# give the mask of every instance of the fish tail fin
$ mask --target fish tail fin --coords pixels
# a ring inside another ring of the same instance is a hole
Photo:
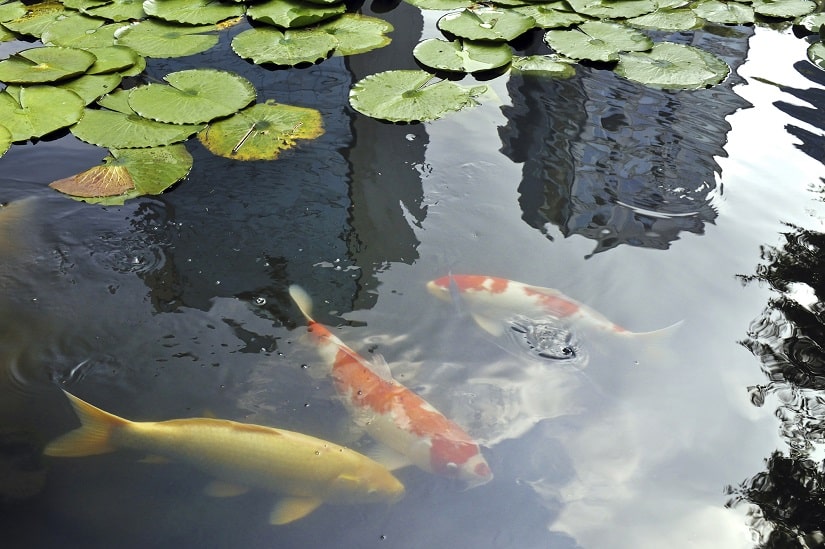
[[[644,340],[653,342],[658,341],[668,341],[680,328],[684,324],[684,320],[680,320],[670,325],[656,330],[645,332],[626,332],[622,335],[633,339]]]
[[[315,322],[311,315],[312,315],[312,300],[308,293],[298,285],[294,284],[288,287],[289,294],[301,312],[308,322]]]
[[[641,364],[652,364],[666,362],[672,359],[673,352],[671,340],[685,321],[682,320],[663,328],[647,332],[638,332],[628,333],[628,342],[632,341],[635,348],[641,346],[641,354],[637,362]]]
[[[129,421],[104,411],[64,391],[69,400],[81,423],[81,427],[59,437],[48,444],[44,450],[44,455],[63,457],[78,457],[108,453],[116,449],[112,442],[112,433],[115,429],[128,425]]]

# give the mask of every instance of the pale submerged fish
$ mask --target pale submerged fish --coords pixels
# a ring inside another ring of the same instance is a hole
[[[81,427],[54,440],[45,447],[44,454],[61,457],[77,457],[107,453],[120,449],[130,449],[188,464],[218,479],[207,488],[207,494],[215,496],[237,495],[249,489],[267,490],[282,496],[270,514],[270,523],[278,525],[288,523],[306,516],[322,504],[350,504],[380,502],[394,503],[404,495],[404,486],[384,466],[353,450],[301,433],[232,421],[206,418],[179,419],[156,422],[133,422],[101,410],[64,391],[81,421]]]
[[[476,442],[463,428],[447,418],[421,397],[393,379],[386,363],[379,361],[369,362],[341,341],[325,326],[315,321],[311,315],[311,300],[303,289],[293,284],[288,291],[307,320],[309,334],[327,364],[336,389],[352,416],[372,438],[387,446],[405,460],[427,472],[464,481],[470,488],[490,481],[493,475]]]

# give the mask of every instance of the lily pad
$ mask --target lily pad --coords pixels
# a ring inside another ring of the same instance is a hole
[[[62,47],[38,47],[21,51],[0,62],[0,82],[26,84],[53,82],[73,77],[85,73],[87,69],[93,65],[96,59],[94,55],[81,49]]]
[[[568,10],[563,2],[554,2],[546,4],[536,4],[520,5],[509,10],[534,18],[536,27],[547,29],[566,28],[584,22],[587,18],[579,14]]]
[[[27,8],[21,1],[13,1],[0,4],[0,22],[9,21],[23,17],[27,12]]]
[[[339,17],[319,25],[317,29],[329,33],[339,41],[333,55],[352,55],[362,53],[383,47],[389,44],[392,40],[385,34],[394,31],[393,26],[388,22],[378,18],[352,13],[345,13]]]
[[[72,125],[82,118],[84,102],[78,95],[71,91],[44,85],[23,87],[16,90],[7,89],[0,93],[0,121],[12,133],[12,141],[23,141],[33,138],[38,138],[59,129]]]
[[[253,5],[248,8],[247,15],[252,19],[264,23],[284,28],[295,28],[308,26],[331,18],[344,13],[346,9],[345,5],[341,3],[334,5],[324,6],[296,0],[269,0],[262,3]]]
[[[432,74],[417,70],[393,70],[370,75],[355,83],[350,92],[350,104],[357,111],[368,116],[393,122],[407,122],[435,120],[450,112],[477,105],[475,98],[486,91],[486,85],[467,88],[450,81],[435,81]]]
[[[127,71],[139,63],[141,58],[134,50],[126,46],[118,45],[111,45],[103,47],[86,48],[86,51],[95,55],[96,59],[95,63],[87,70],[87,74],[103,74]]]
[[[61,83],[57,86],[74,92],[83,99],[85,105],[88,105],[100,97],[112,91],[119,85],[122,80],[121,74],[105,74],[95,75],[87,74],[77,78]]]
[[[144,19],[147,15],[143,8],[143,0],[113,0],[98,6],[84,8],[80,11],[94,17],[102,18],[118,22]]]
[[[658,30],[689,30],[698,28],[702,26],[703,22],[697,13],[687,8],[679,9],[659,9],[647,14],[632,18],[626,20],[626,23],[635,27]]]
[[[551,30],[546,32],[544,40],[548,45],[561,54],[571,58],[605,62],[617,60],[620,51],[642,51],[650,49],[654,43],[644,34],[621,24],[596,21],[589,21],[572,30]]]
[[[438,20],[437,27],[441,30],[459,37],[472,40],[511,41],[536,25],[535,21],[532,17],[513,11],[494,8],[482,7],[480,8],[470,8],[446,14]]]
[[[64,5],[58,2],[54,2],[49,1],[35,4],[28,6],[26,14],[18,18],[3,22],[4,27],[18,34],[31,36],[39,38],[45,29],[66,13]]]
[[[86,109],[82,119],[70,129],[74,135],[83,141],[106,148],[140,148],[161,146],[183,141],[202,129],[204,125],[183,125],[162,123],[141,117],[135,113],[131,114],[106,110]]]
[[[60,46],[68,46],[80,48],[105,47],[113,45],[115,32],[125,24],[121,23],[106,24],[103,20],[79,14],[75,14],[56,21],[45,29],[41,36],[41,41],[45,44],[50,44]]]
[[[693,11],[702,18],[713,23],[728,24],[748,24],[754,22],[754,12],[753,7],[735,2],[724,2],[717,0],[710,0],[699,3],[693,7]]]
[[[49,186],[65,194],[82,199],[114,197],[119,197],[120,201],[106,201],[107,204],[121,204],[127,199],[137,196],[159,194],[185,177],[191,169],[192,157],[183,145],[170,146],[145,149],[111,149],[109,155],[103,159],[103,165],[95,167],[70,177],[54,181]]]
[[[4,126],[0,124],[0,158],[7,152],[11,145],[12,141],[12,135],[10,131]]]
[[[499,68],[509,63],[512,57],[512,50],[506,43],[465,41],[447,41],[439,39],[427,39],[416,45],[413,51],[413,55],[419,62],[428,67],[441,71],[472,73]]]
[[[207,129],[201,132],[198,137],[202,144],[214,154],[224,157],[239,160],[272,160],[278,157],[281,151],[294,147],[299,139],[307,140],[317,138],[324,133],[320,111],[313,109],[281,104],[269,100],[264,104],[256,104],[233,116],[210,125]]]
[[[75,10],[82,10],[100,6],[104,5],[110,2],[112,0],[61,0],[61,3],[68,8]]]
[[[799,25],[811,33],[820,33],[822,28],[825,23],[825,12],[819,12],[804,17],[795,24]]]
[[[213,119],[230,115],[245,107],[257,98],[255,88],[248,80],[234,73],[212,69],[192,69],[167,74],[164,78],[170,85],[150,84],[134,88],[129,94],[129,106],[141,116],[159,121],[180,124],[193,124],[207,122]]]
[[[715,56],[698,48],[666,42],[654,44],[652,51],[642,53],[634,52],[621,54],[615,72],[621,76],[651,87],[667,89],[696,89],[714,85],[722,81],[730,71],[726,63]]]
[[[639,16],[654,11],[657,7],[656,0],[567,0],[571,7],[578,13],[597,18],[630,18]]]
[[[558,57],[553,55],[534,55],[524,57],[514,56],[511,63],[511,71],[517,73],[524,73],[542,75],[557,78],[569,78],[575,75],[575,69],[571,62],[560,61]]]
[[[818,41],[809,46],[807,50],[807,56],[810,61],[821,69],[825,70],[825,46],[822,42]]]
[[[800,17],[811,13],[816,9],[817,4],[810,0],[754,0],[752,4],[754,11],[763,16],[778,18],[791,18]]]
[[[315,63],[327,58],[336,47],[338,43],[334,36],[321,30],[304,30],[282,31],[272,28],[253,28],[238,34],[232,41],[231,45],[234,51],[242,58],[250,59],[257,64],[269,63],[285,66],[293,66],[305,63]]]
[[[457,9],[470,7],[476,4],[475,0],[405,0],[405,2],[423,10],[432,10],[447,11]]]
[[[158,58],[171,58],[192,55],[206,51],[218,43],[219,37],[215,34],[207,34],[215,31],[215,26],[188,26],[150,20],[145,20],[130,25],[119,30],[115,35],[117,44],[129,46],[143,56]]]
[[[149,15],[168,21],[197,25],[214,24],[224,20],[243,15],[246,7],[242,4],[230,4],[218,2],[211,0],[146,0],[143,4],[143,10]]]

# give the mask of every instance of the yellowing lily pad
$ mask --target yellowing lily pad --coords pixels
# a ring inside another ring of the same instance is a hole
[[[212,69],[192,69],[168,74],[164,78],[170,85],[150,84],[133,89],[129,96],[129,105],[135,112],[144,117],[159,121],[180,124],[192,124],[211,121],[216,118],[227,116],[245,107],[257,98],[255,88],[248,80],[234,73]]]
[[[0,62],[0,81],[8,83],[30,84],[52,82],[62,80],[82,74],[97,61],[94,55],[81,49],[61,47],[38,47],[21,51]]]
[[[12,141],[23,141],[33,138],[38,138],[59,129],[75,124],[83,115],[84,102],[76,93],[51,86],[41,85],[18,88],[17,90],[7,89],[0,93],[0,121],[12,133]]]
[[[3,22],[4,27],[18,34],[27,35],[39,38],[45,29],[59,18],[66,13],[66,9],[62,3],[54,1],[48,1],[27,6],[27,10],[26,14],[18,18]]]
[[[65,194],[92,202],[104,202],[108,204],[121,204],[127,199],[138,196],[159,194],[186,176],[192,167],[192,158],[184,145],[172,145],[167,147],[160,147],[144,149],[111,149],[109,155],[103,159],[103,165],[95,167],[70,177],[54,181],[49,186]],[[106,198],[110,200],[89,200]]]
[[[12,141],[12,135],[10,131],[4,126],[0,125],[0,158],[7,152],[11,145]]]
[[[270,100],[263,104],[256,104],[228,118],[212,124],[197,136],[204,146],[216,155],[237,160],[272,160],[278,157],[281,151],[294,147],[298,140],[314,139],[324,134],[320,112],[314,109],[280,104]]]

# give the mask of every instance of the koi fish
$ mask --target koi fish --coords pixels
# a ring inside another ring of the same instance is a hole
[[[632,332],[614,323],[597,311],[555,289],[529,285],[520,282],[492,276],[452,274],[427,282],[427,288],[430,293],[445,301],[451,301],[458,295],[467,306],[473,318],[480,327],[492,335],[498,336],[503,334],[509,318],[516,313],[533,318],[551,316],[575,326],[601,332],[606,332],[626,337],[634,337],[654,335],[666,332],[680,325],[681,321],[668,327],[650,332]]]
[[[329,366],[329,373],[338,392],[356,423],[362,425],[370,436],[402,456],[406,461],[427,472],[464,481],[470,488],[490,481],[493,475],[476,441],[458,425],[447,418],[421,397],[393,379],[386,363],[380,360],[369,362],[344,343],[325,326],[315,321],[311,315],[311,299],[302,288],[292,284],[289,289],[290,295],[307,320],[309,334]]]
[[[269,518],[271,524],[280,525],[302,518],[324,503],[343,504],[378,502],[394,502],[402,497],[405,487],[382,465],[355,451],[305,434],[274,428],[209,418],[178,419],[158,422],[133,422],[104,411],[64,391],[81,422],[81,427],[57,438],[45,447],[44,454],[49,456],[76,457],[101,454],[124,448],[147,452],[151,455],[186,463],[216,478],[207,488],[206,494],[218,497],[236,496],[251,488],[261,489],[285,496],[274,506]]]

